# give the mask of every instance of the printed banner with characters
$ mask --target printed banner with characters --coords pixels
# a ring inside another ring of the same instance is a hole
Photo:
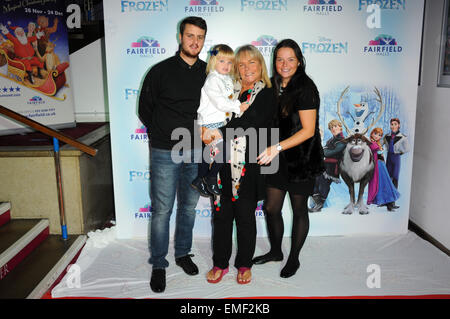
[[[113,0],[104,5],[106,45],[116,214],[119,237],[145,237],[148,233],[148,224],[152,209],[149,187],[151,180],[149,169],[148,136],[137,114],[137,104],[142,78],[153,65],[175,54],[177,47],[177,27],[183,18],[191,15],[202,16],[208,24],[206,41],[200,58],[207,61],[209,49],[215,44],[224,43],[235,49],[247,43],[255,45],[263,55],[271,74],[273,50],[279,41],[290,37],[300,45],[306,60],[306,71],[316,83],[320,93],[320,126],[325,154],[326,172],[317,178],[315,194],[309,198],[310,235],[330,235],[406,233],[408,224],[418,78],[424,1],[398,0],[377,1],[367,0],[280,0],[274,1],[254,0],[193,1],[189,0],[135,1]],[[196,237],[209,237],[211,233],[211,209],[209,200],[200,197],[194,233]],[[292,216],[288,195],[282,209],[285,225],[285,235],[290,236]],[[256,211],[258,236],[267,236],[262,201]],[[173,235],[176,210],[175,203],[171,231]]]
[[[75,121],[73,99],[70,87],[68,35],[65,19],[65,2],[55,0],[41,1],[22,1],[2,0],[0,27],[0,104],[40,123],[51,126],[66,125]],[[7,134],[23,130],[24,126],[0,116],[0,134]]]

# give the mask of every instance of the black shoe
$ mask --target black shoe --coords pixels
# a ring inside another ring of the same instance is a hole
[[[284,278],[288,278],[292,276],[296,273],[300,266],[300,262],[297,260],[296,262],[292,263],[291,263],[288,261],[287,263],[281,271],[280,273],[280,277]]]
[[[219,185],[217,185],[217,181],[215,180],[210,182],[205,178],[204,177],[203,182],[205,183],[207,191],[214,195],[222,195],[222,191],[219,187]]]
[[[267,254],[255,257],[252,261],[253,264],[257,265],[264,264],[268,262],[275,261],[282,261],[283,259],[283,255],[282,253],[278,254],[274,254],[269,252]]]
[[[314,207],[317,203],[321,201],[321,198],[320,194],[316,193],[317,194],[314,194],[311,196],[314,204],[313,205],[311,208]]]
[[[191,275],[197,275],[199,272],[198,268],[193,262],[191,258],[191,257],[195,255],[188,255],[178,258],[176,258],[176,265],[180,266],[184,271],[186,274]]]
[[[396,206],[392,203],[389,203],[385,206],[387,206],[387,210],[390,211],[395,211],[396,208],[398,208],[398,206]]]
[[[151,275],[150,286],[153,292],[158,293],[164,292],[166,285],[166,273],[165,269],[153,269]]]
[[[201,177],[197,177],[192,183],[191,186],[199,192],[201,196],[206,197],[210,197],[211,195],[208,191],[206,187],[206,185]]]

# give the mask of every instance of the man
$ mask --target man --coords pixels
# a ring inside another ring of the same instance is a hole
[[[314,202],[314,206],[309,208],[309,212],[320,212],[324,205],[330,190],[331,182],[340,183],[339,174],[340,176],[339,167],[339,161],[342,157],[346,144],[341,141],[345,138],[342,133],[342,123],[335,119],[328,122],[328,127],[331,132],[333,137],[328,140],[324,148],[325,164],[325,172],[316,178],[313,197]]]
[[[191,259],[190,251],[192,244],[192,231],[196,215],[195,210],[200,194],[190,186],[198,172],[194,158],[201,155],[201,148],[176,151],[172,148],[182,139],[171,140],[173,130],[180,128],[189,130],[193,147],[194,125],[200,100],[200,93],[206,77],[206,63],[198,58],[204,44],[207,28],[206,23],[201,17],[187,17],[180,23],[179,38],[179,51],[173,56],[153,66],[145,77],[140,93],[139,102],[139,117],[147,128],[150,138],[150,166],[151,178],[150,195],[152,203],[150,234],[150,248],[151,256],[149,261],[153,266],[150,283],[151,289],[155,292],[164,292],[166,283],[166,276],[165,269],[169,264],[166,258],[168,252],[169,236],[169,224],[176,193],[177,195],[177,210],[175,236],[175,254],[176,264],[181,267],[189,275],[198,275],[198,269]]]
[[[386,165],[388,172],[394,186],[398,189],[398,182],[400,170],[400,166],[401,162],[400,156],[405,153],[409,152],[410,148],[407,137],[400,132],[400,120],[397,118],[392,118],[390,121],[390,126],[391,132],[385,135],[383,143],[387,146],[388,155],[387,153]],[[387,204],[388,211],[390,211],[400,207],[395,205],[395,201]]]

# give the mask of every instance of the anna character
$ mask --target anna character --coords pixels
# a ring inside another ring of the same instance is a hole
[[[392,204],[400,197],[400,193],[398,192],[391,179],[387,170],[383,155],[383,148],[381,142],[380,142],[383,136],[383,132],[382,128],[374,128],[370,134],[370,140],[371,142],[370,147],[372,151],[375,165],[373,178],[369,182],[368,195],[367,204],[376,204],[380,206],[386,205],[388,211],[393,211],[394,209]]]

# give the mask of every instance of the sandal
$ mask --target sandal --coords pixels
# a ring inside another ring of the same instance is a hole
[[[249,280],[244,280],[242,277],[246,271],[251,271],[251,268],[245,267],[241,267],[238,269],[238,273],[237,280],[238,284],[247,284],[251,282],[251,276]]]
[[[212,270],[214,275],[215,276],[218,271],[222,271],[221,272],[220,276],[216,279],[208,279],[206,280],[210,283],[217,283],[221,281],[224,275],[228,273],[229,269],[228,267],[224,269],[222,269],[218,267],[214,266]]]

